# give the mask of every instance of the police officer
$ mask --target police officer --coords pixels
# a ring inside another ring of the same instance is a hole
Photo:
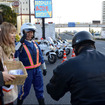
[[[95,44],[95,42],[92,37],[91,33],[90,33],[86,31],[80,31],[74,36],[72,42],[72,46],[76,55],[76,57],[71,58],[55,68],[53,72],[54,73],[53,76],[50,81],[47,85],[47,91],[51,96],[53,99],[58,101],[61,97],[63,97],[66,92],[70,92],[71,94],[71,104],[74,105],[105,105],[105,55],[104,55],[98,51],[96,51]]]
[[[38,44],[33,40],[35,32],[36,29],[34,25],[30,23],[26,23],[22,25],[21,29],[21,33],[22,37],[19,43],[17,44],[16,49],[17,50],[15,56],[16,58],[19,57],[19,59],[24,65],[27,71],[28,75],[24,84],[21,88],[21,90],[18,96],[17,105],[22,105],[23,101],[29,93],[29,92],[31,88],[31,84],[33,84],[33,85],[37,99],[38,99],[39,105],[45,105],[43,93],[43,83],[42,72],[40,67],[42,64],[43,71],[43,75],[45,76],[47,72],[46,70],[46,66],[43,58],[41,50]],[[17,47],[18,45],[22,45],[18,48]]]

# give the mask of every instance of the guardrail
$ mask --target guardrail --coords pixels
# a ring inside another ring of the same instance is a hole
[[[105,24],[75,24],[75,26],[69,26],[71,27],[75,27],[73,28],[78,27],[98,27],[103,28],[101,27],[105,28]],[[68,26],[68,24],[55,24],[55,28],[67,28]]]

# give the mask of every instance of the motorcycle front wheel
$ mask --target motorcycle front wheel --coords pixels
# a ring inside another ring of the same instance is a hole
[[[57,56],[59,59],[63,58],[63,53],[65,52],[61,51],[59,52],[57,52]]]
[[[68,47],[66,50],[66,55],[69,55],[70,53],[70,49]]]
[[[52,54],[50,55],[48,55],[48,60],[50,64],[54,64],[55,63],[57,59],[56,55]]]

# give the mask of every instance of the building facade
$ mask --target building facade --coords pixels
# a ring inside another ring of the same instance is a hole
[[[105,24],[105,1],[103,1],[102,4],[102,23]],[[102,28],[102,31],[105,31],[105,28]]]
[[[19,7],[18,8],[19,10],[17,19],[17,23],[18,33],[20,30],[20,28],[23,23],[32,22],[30,23],[34,23],[38,20],[36,18],[35,20],[34,7],[34,0],[20,0],[19,3]]]
[[[35,19],[34,8],[34,0],[0,0],[0,5],[2,2],[2,4],[10,6],[13,10],[14,9],[17,14],[17,27],[18,35],[20,32],[20,28],[23,23],[25,23],[29,22],[33,23],[37,22],[37,19]],[[19,6],[15,6],[13,5],[15,1],[18,1],[19,2]]]

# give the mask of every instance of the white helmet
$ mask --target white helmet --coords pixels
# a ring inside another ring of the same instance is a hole
[[[32,23],[24,23],[21,27],[21,36],[23,36],[23,31],[30,32],[28,31],[32,31],[35,32],[36,30],[35,24],[34,26]]]

